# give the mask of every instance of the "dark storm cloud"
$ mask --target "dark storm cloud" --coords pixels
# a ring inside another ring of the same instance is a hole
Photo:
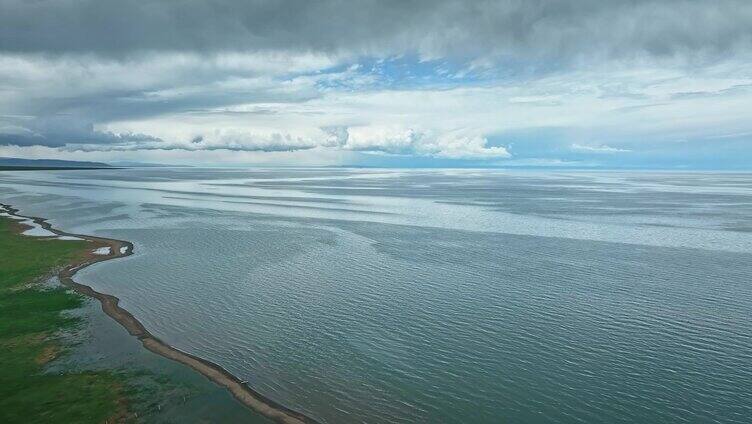
[[[71,144],[102,145],[124,145],[132,143],[142,143],[146,142],[161,143],[160,139],[148,135],[127,133],[128,134],[116,134],[104,131],[96,131],[91,123],[84,122],[81,117],[63,116],[54,116],[21,121],[13,125],[0,125],[0,146],[14,145],[19,146],[29,146],[42,145],[50,147],[61,147]],[[2,120],[8,121],[8,117]]]
[[[7,52],[90,53],[113,56],[145,51],[257,51],[261,50],[310,51],[348,55],[386,55],[412,52],[429,55],[454,55],[469,58],[485,56],[506,57],[511,56],[568,58],[599,53],[614,56],[627,56],[644,53],[654,56],[671,56],[679,54],[721,54],[749,46],[752,30],[752,2],[745,0],[694,1],[688,0],[583,0],[579,1],[509,0],[485,1],[443,0],[390,1],[386,0],[334,1],[255,0],[175,1],[70,0],[52,1],[0,0],[0,50]]]

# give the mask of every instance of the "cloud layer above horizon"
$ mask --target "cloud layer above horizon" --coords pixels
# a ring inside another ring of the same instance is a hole
[[[89,0],[40,1],[0,0],[0,156],[47,157],[93,160],[135,160],[198,164],[262,164],[416,166],[572,166],[589,167],[750,168],[752,153],[752,3],[744,0],[694,1],[687,0],[479,1],[184,1],[180,2]]]

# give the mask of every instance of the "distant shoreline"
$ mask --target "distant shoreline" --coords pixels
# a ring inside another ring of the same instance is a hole
[[[86,167],[84,166],[80,167],[68,166],[64,167],[44,166],[18,166],[0,165],[0,171],[27,171],[50,170],[90,170],[113,169],[123,169],[119,167]]]
[[[91,254],[79,263],[70,264],[59,271],[58,276],[61,283],[81,294],[97,299],[101,304],[103,311],[126,329],[130,335],[137,337],[145,348],[161,356],[188,366],[229,391],[239,402],[253,410],[277,422],[287,424],[318,424],[315,420],[269,399],[247,386],[245,382],[236,377],[219,365],[201,358],[179,350],[152,335],[131,313],[119,306],[119,299],[114,296],[98,292],[89,286],[74,282],[73,277],[79,270],[96,263],[132,255],[134,246],[127,241],[69,233],[54,228],[43,218],[20,215],[18,209],[0,202],[0,207],[4,207],[8,214],[33,220],[44,229],[60,236],[74,237],[90,241],[110,248],[109,254],[101,255]]]

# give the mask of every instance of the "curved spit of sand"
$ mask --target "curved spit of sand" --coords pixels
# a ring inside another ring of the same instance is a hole
[[[117,297],[95,291],[91,287],[75,282],[72,278],[77,271],[95,263],[131,255],[133,254],[133,244],[126,241],[69,233],[54,228],[43,218],[22,216],[18,214],[18,210],[9,205],[0,203],[0,208],[10,215],[31,220],[46,230],[58,236],[79,238],[93,242],[92,250],[81,261],[69,265],[59,271],[58,276],[62,284],[71,288],[77,292],[99,300],[105,313],[119,323],[133,336],[138,338],[146,349],[164,357],[183,364],[195,370],[217,384],[226,388],[239,401],[246,406],[277,422],[287,424],[318,424],[315,420],[283,406],[248,387],[245,382],[236,377],[220,366],[214,363],[174,348],[153,335],[129,312],[118,305],[119,301]],[[107,254],[101,254],[109,247]]]

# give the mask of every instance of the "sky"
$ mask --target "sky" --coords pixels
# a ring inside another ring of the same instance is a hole
[[[196,165],[290,165],[436,167],[502,167],[702,169],[752,169],[752,0],[514,0],[250,1],[0,0],[0,156],[105,161],[133,161]]]

